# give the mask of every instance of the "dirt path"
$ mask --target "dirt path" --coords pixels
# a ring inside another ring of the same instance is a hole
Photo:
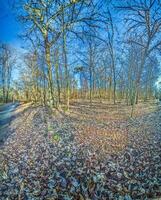
[[[3,144],[5,140],[8,136],[7,128],[6,128],[9,124],[13,117],[15,109],[16,109],[19,104],[18,102],[14,103],[8,103],[0,106],[0,145],[2,145]]]

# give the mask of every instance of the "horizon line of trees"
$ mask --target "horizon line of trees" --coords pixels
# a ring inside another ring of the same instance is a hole
[[[62,0],[48,1],[28,0],[15,3],[15,10],[18,15],[18,19],[23,25],[24,31],[21,37],[26,41],[26,47],[30,49],[23,56],[23,66],[21,67],[20,80],[14,83],[15,91],[15,98],[47,104],[58,108],[60,104],[65,104],[68,111],[71,99],[87,99],[91,102],[96,99],[107,99],[115,104],[119,101],[124,100],[129,105],[134,106],[140,100],[147,100],[156,97],[156,82],[160,74],[159,67],[159,63],[161,48],[161,6],[159,0],[150,0],[114,1],[84,0]]]

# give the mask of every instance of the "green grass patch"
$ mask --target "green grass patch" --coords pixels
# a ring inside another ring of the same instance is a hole
[[[53,128],[52,127],[48,127],[48,131],[53,131]]]
[[[53,131],[53,128],[49,123],[47,129],[49,131]]]
[[[52,136],[52,140],[55,142],[59,142],[61,138],[61,136],[57,133],[53,133]]]
[[[54,130],[54,128],[49,124],[48,123],[47,130],[47,134],[52,141],[55,142],[59,142],[61,138],[60,134],[59,133],[55,133]],[[45,135],[46,135],[46,134],[45,133]]]

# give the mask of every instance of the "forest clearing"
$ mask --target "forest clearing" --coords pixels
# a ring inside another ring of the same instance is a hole
[[[0,191],[1,199],[99,199],[124,199],[128,200],[135,199],[152,199],[161,197],[161,182],[160,165],[161,159],[160,155],[161,151],[160,141],[161,137],[160,133],[161,127],[161,106],[153,102],[138,104],[136,111],[136,118],[130,118],[125,116],[129,114],[129,107],[125,105],[119,106],[115,106],[111,104],[95,102],[91,105],[86,101],[84,102],[73,102],[71,106],[71,111],[66,114],[57,110],[49,110],[41,106],[37,106],[28,104],[23,104],[15,111],[17,116],[8,127],[12,133],[1,150],[1,184]]]
[[[0,7],[0,139],[0,200],[161,200],[161,0],[0,0]]]

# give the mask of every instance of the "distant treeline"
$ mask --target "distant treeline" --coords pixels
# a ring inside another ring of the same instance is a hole
[[[91,103],[93,99],[106,99],[113,102],[114,104],[121,100],[125,100],[129,105],[133,105],[141,99],[145,101],[156,97],[156,82],[159,76],[159,52],[161,49],[161,40],[160,36],[161,32],[161,6],[159,0],[153,1],[148,0],[146,1],[139,0],[133,1],[113,1],[87,0],[43,1],[36,0],[34,1],[28,0],[15,3],[15,9],[18,13],[18,17],[24,28],[22,37],[25,39],[26,49],[30,49],[25,52],[21,58],[24,64],[21,67],[19,80],[14,83],[14,98],[29,101],[39,102],[57,107],[63,102],[69,110],[69,104],[71,99],[89,99]],[[5,82],[2,75],[1,80],[4,99],[8,100],[8,92],[10,88],[10,78]],[[4,61],[1,65],[2,74],[6,66]],[[6,76],[10,77],[12,66]],[[5,56],[5,51],[3,51],[2,61]]]

